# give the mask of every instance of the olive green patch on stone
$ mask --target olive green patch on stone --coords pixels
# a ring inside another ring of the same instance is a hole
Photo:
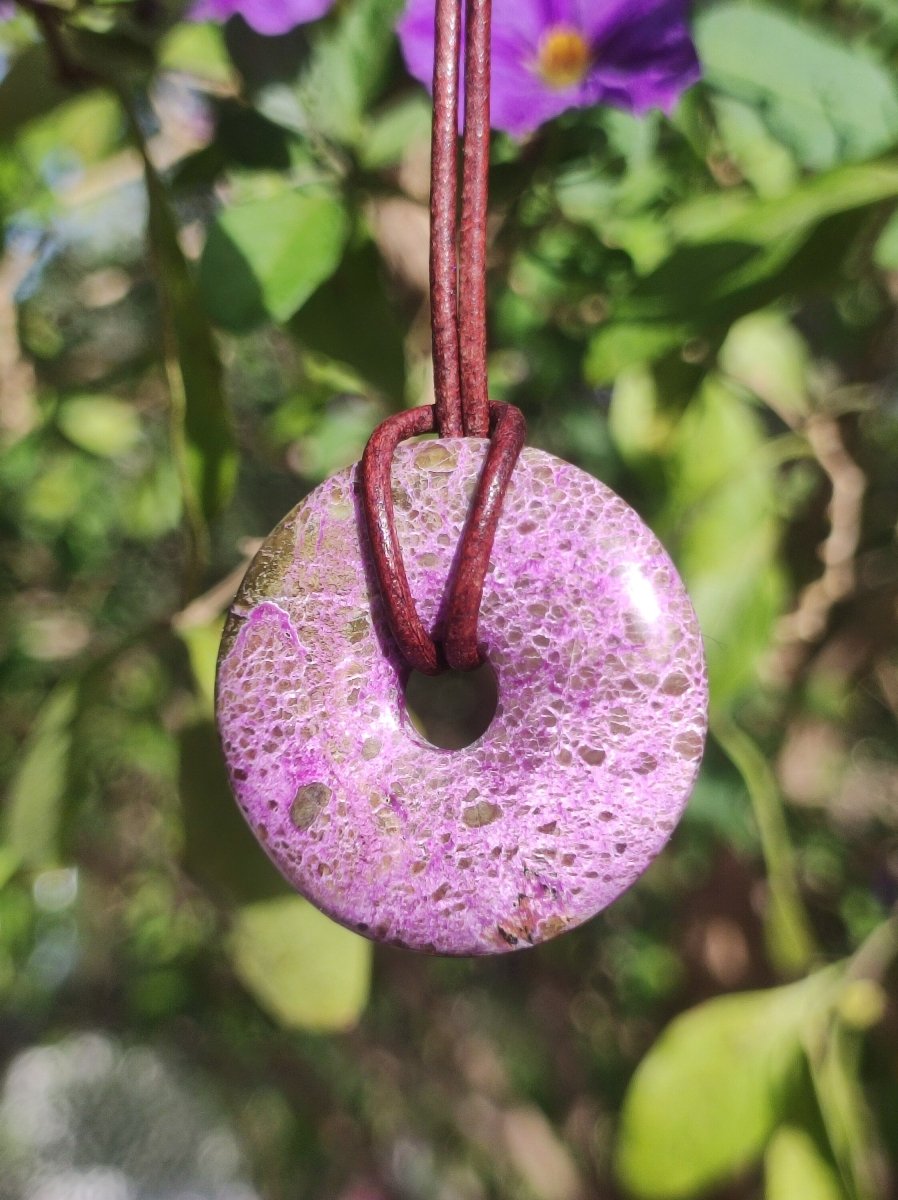
[[[690,682],[688,677],[683,673],[678,671],[672,673],[666,677],[661,686],[661,690],[664,694],[678,696],[684,694],[690,686]]]
[[[457,454],[454,449],[441,445],[434,444],[426,446],[415,455],[415,464],[420,469],[442,472],[450,472],[454,470],[457,464]]]
[[[348,639],[352,644],[356,644],[362,641],[366,636],[370,627],[370,622],[368,618],[364,616],[359,616],[350,620],[347,627],[348,633]]]
[[[245,621],[245,616],[228,612],[225,623],[218,652],[218,663],[220,664],[228,654],[236,642],[239,633]]]
[[[469,828],[480,828],[494,821],[499,815],[501,810],[499,806],[486,800],[482,800],[477,803],[465,809],[462,814],[462,820]]]
[[[321,782],[316,782],[300,787],[297,791],[290,810],[290,818],[292,823],[297,829],[304,830],[308,829],[330,799],[332,794],[331,789]]]
[[[295,518],[292,512],[285,518],[264,543],[249,565],[238,594],[238,601],[246,605],[255,604],[266,599],[277,598],[282,592],[282,585],[295,556]]]
[[[580,747],[578,752],[583,761],[590,765],[599,766],[605,761],[606,753],[603,749],[595,747]]]

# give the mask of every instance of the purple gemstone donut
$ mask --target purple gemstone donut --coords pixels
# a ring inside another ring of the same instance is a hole
[[[487,732],[466,749],[449,751],[431,746],[413,727],[404,704],[405,671],[389,635],[377,591],[355,488],[356,466],[325,481],[284,519],[260,550],[231,609],[219,661],[217,709],[221,737],[234,792],[247,820],[275,864],[291,883],[329,916],[369,937],[433,953],[475,956],[536,944],[582,922],[609,904],[641,874],[669,839],[695,780],[706,731],[707,684],[701,639],[694,611],[669,557],[632,509],[593,476],[544,452],[526,447],[515,468],[495,542],[478,624],[481,643],[498,678],[499,704]],[[393,490],[397,527],[413,592],[425,627],[435,623],[487,442],[479,438],[403,443],[393,459]]]

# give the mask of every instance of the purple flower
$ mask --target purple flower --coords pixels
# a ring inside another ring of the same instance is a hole
[[[688,25],[689,0],[493,0],[491,124],[514,135],[524,135],[569,108],[608,104],[638,113],[657,107],[670,112],[682,92],[700,77],[700,68]],[[409,72],[430,88],[433,68],[435,0],[410,0],[397,29]]]
[[[332,6],[335,0],[197,0],[189,12],[190,19],[197,21],[224,21],[235,15],[241,15],[248,25],[261,34],[271,36],[283,34],[297,26],[321,18]]]

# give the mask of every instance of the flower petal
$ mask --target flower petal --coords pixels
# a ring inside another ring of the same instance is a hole
[[[671,108],[683,91],[699,79],[701,71],[688,23],[689,0],[642,0],[637,4],[618,1],[607,6],[606,17],[615,9],[614,20],[609,20],[600,34],[595,28],[591,31],[596,40],[597,61],[593,78],[617,97],[609,102],[641,112],[652,107]]]
[[[514,62],[498,62],[494,61],[491,95],[491,126],[518,137],[526,135],[564,111],[581,103],[581,85],[563,89],[550,88],[536,74]]]
[[[300,25],[321,18],[332,6],[335,0],[199,0],[191,9],[189,15],[191,20],[225,21],[235,15],[241,15],[250,27],[259,33],[269,36],[281,35]]]
[[[404,59],[409,73],[430,90],[432,86],[435,46],[435,0],[410,0],[396,27]]]
[[[699,79],[700,69],[688,26],[689,0],[494,0],[492,22],[492,54],[491,125],[516,136],[525,134],[569,108],[604,103],[640,113],[655,106],[670,112],[684,89]],[[541,43],[546,34],[559,27],[582,32],[596,53],[596,63],[582,84],[562,89],[552,88],[536,70]],[[409,72],[430,89],[433,69],[435,0],[410,0],[397,28]]]

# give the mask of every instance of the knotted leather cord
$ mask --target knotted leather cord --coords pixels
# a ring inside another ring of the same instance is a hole
[[[527,431],[522,413],[513,406],[488,401],[486,358],[486,229],[489,153],[490,27],[491,0],[467,0],[465,62],[464,148],[459,270],[456,263],[457,215],[457,136],[462,0],[437,0],[435,21],[434,106],[432,136],[430,265],[435,404],[401,412],[385,420],[372,434],[362,458],[360,474],[361,496],[376,572],[390,627],[400,651],[410,666],[431,675],[446,667],[471,670],[482,662],[477,640],[477,625],[484,582],[505,493]],[[422,624],[412,596],[395,527],[390,480],[393,453],[401,440],[431,431],[443,437],[490,436],[490,443],[459,546],[446,607],[442,645],[437,644]]]

